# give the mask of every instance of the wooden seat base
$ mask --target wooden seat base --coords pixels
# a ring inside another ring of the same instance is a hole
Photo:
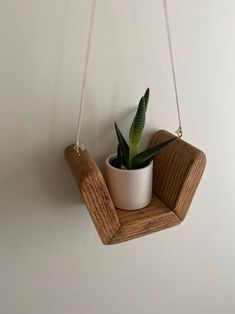
[[[116,210],[121,226],[110,242],[109,244],[113,244],[129,240],[158,231],[174,226],[182,222],[178,217],[177,217],[175,213],[168,208],[158,197],[153,194],[151,203],[146,207],[142,209],[130,211],[126,210],[116,209]]]
[[[72,145],[66,149],[65,154],[84,201],[99,235],[104,244],[113,244],[118,243],[132,239],[179,224],[185,217],[202,175],[206,164],[206,158],[203,152],[178,138],[154,159],[153,190],[153,195],[151,203],[143,209],[131,211],[123,210],[115,208],[104,179],[100,171],[86,150],[82,151],[79,156]],[[155,133],[150,143],[150,146],[160,143],[174,136],[166,131],[161,130]]]

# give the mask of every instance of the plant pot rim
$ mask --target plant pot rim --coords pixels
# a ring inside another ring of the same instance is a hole
[[[115,171],[124,173],[125,172],[129,173],[132,172],[130,173],[136,172],[140,172],[140,171],[148,168],[152,166],[153,162],[152,160],[147,166],[137,169],[120,169],[112,166],[110,163],[111,158],[117,156],[117,155],[118,154],[114,153],[110,155],[106,158],[106,165],[111,168],[114,169],[115,169]]]

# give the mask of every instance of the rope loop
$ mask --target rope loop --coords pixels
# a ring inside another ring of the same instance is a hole
[[[85,64],[84,68],[82,84],[81,93],[80,104],[78,116],[77,129],[77,138],[75,148],[79,155],[80,148],[83,151],[85,146],[82,143],[80,146],[80,133],[82,116],[84,104],[85,88],[86,90],[87,77],[89,62],[93,35],[95,18],[96,8],[96,0],[92,0],[91,14],[90,18],[89,29],[87,44],[85,60]]]
[[[169,18],[167,2],[167,0],[163,0],[164,12],[166,27],[166,28],[168,43],[170,58],[172,74],[173,81],[174,85],[174,89],[176,102],[177,109],[178,119],[179,126],[176,132],[177,135],[180,139],[183,135],[183,131],[181,121],[180,108],[180,104],[179,100],[177,83],[176,79],[176,75],[174,57],[172,45],[171,32]]]
[[[82,115],[84,104],[84,99],[86,86],[88,69],[91,49],[95,18],[96,8],[96,0],[92,0],[91,14],[90,18],[89,29],[87,44],[84,69],[83,75],[81,92],[80,105],[78,116],[77,129],[77,137],[76,144],[74,148],[80,157],[80,152],[86,149],[84,145],[80,143],[80,134]],[[180,110],[180,106],[176,79],[176,75],[172,43],[170,26],[168,13],[167,0],[163,0],[164,11],[167,35],[169,50],[171,65],[172,74],[174,86],[175,96],[176,101],[178,118],[179,126],[176,132],[177,135],[180,139],[183,135],[183,131],[181,121]]]

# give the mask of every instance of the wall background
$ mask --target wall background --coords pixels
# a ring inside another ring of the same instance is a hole
[[[235,175],[235,2],[231,0],[169,0],[169,7],[185,135],[185,139],[204,150],[208,158],[207,169],[185,222],[178,227],[119,245],[108,247],[102,245],[80,197],[63,155],[64,148],[75,140],[75,132],[91,1],[59,0],[0,0],[0,246],[0,313],[5,314],[143,314],[192,314],[205,313],[209,314],[234,313],[235,267],[234,239],[235,235],[235,207],[234,203]],[[138,100],[148,86],[152,88],[145,142],[155,128],[164,128],[173,132],[177,127],[176,111],[164,23],[162,2],[154,0],[103,0],[99,0],[93,46],[90,65],[82,131],[82,140],[101,167],[106,156],[115,150],[116,142],[112,124],[116,119],[123,130],[127,130]]]

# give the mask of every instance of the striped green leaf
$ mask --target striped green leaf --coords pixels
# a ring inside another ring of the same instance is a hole
[[[132,165],[133,169],[137,169],[142,168],[148,165],[154,158],[157,154],[158,154],[171,143],[176,139],[178,138],[176,137],[159,144],[152,147],[134,156],[132,160]]]
[[[135,117],[134,117],[129,133],[130,154],[129,155],[129,167],[132,168],[132,160],[135,155],[139,152],[139,147],[141,140],[143,131],[145,124],[145,119],[148,102],[149,96],[149,90],[148,88],[145,94],[140,100]]]
[[[116,122],[114,123],[117,136],[119,145],[118,148],[118,158],[122,157],[121,158],[122,160],[122,164],[127,168],[128,168],[129,154],[129,147],[117,124]]]
[[[150,89],[148,88],[145,93],[144,97],[145,103],[145,110],[147,110],[148,104],[149,99]]]

